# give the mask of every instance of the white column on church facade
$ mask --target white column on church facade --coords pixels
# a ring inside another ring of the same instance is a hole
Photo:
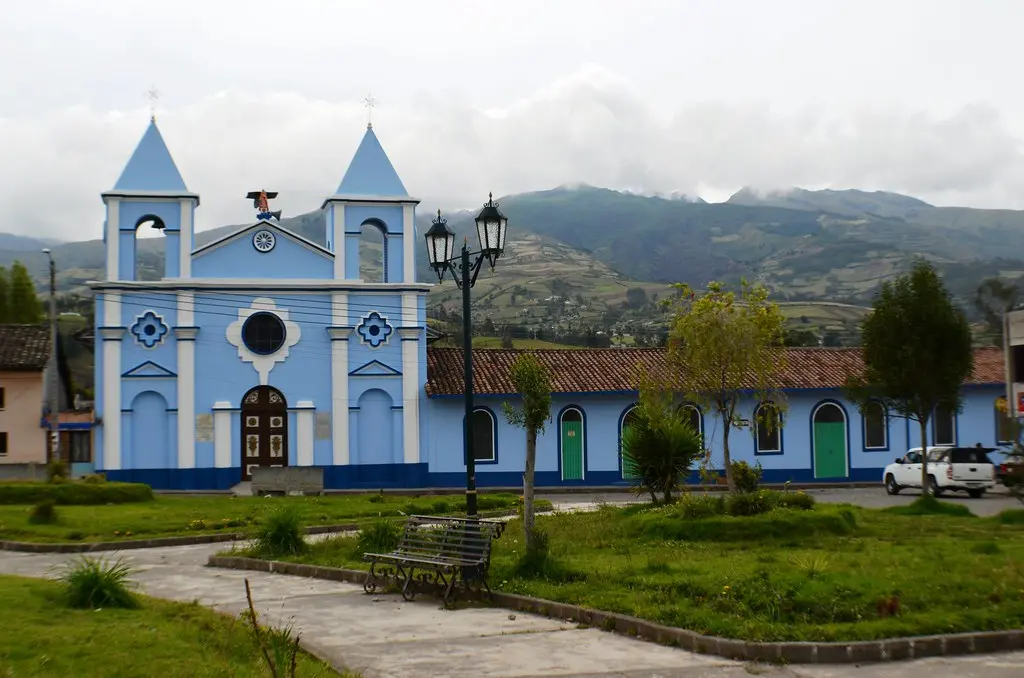
[[[119,234],[119,212],[120,200],[110,198],[107,202],[106,241],[106,280],[112,281],[119,279],[119,247],[120,243]]]
[[[403,417],[404,463],[420,463],[419,435],[419,383],[418,346],[422,330],[416,326],[417,314],[417,295],[413,293],[402,293],[402,327],[398,329],[402,343]]]
[[[332,461],[335,466],[348,465],[350,461],[349,438],[349,421],[348,342],[349,330],[347,294],[342,292],[334,292],[332,296],[332,314],[331,349],[332,389]],[[336,226],[335,235],[339,231]]]
[[[177,292],[177,326],[174,331],[176,336],[178,364],[177,368],[178,440],[178,468],[187,469],[195,469],[196,451],[195,428],[195,342],[197,331],[195,324],[194,310],[195,296],[193,292]]]
[[[297,402],[296,425],[297,429],[296,434],[296,466],[312,466],[314,458],[315,407],[313,401],[306,400]]]
[[[333,222],[333,230],[332,234],[334,258],[334,277],[339,280],[344,279],[346,275],[345,266],[346,257],[345,246],[345,203],[333,203],[331,206]]]
[[[213,405],[214,447],[214,467],[219,468],[230,468],[232,464],[231,454],[232,450],[232,417],[234,408],[229,401],[218,401]]]
[[[180,204],[181,215],[180,222],[179,247],[179,278],[191,278],[191,255],[193,226],[193,211],[194,203],[192,199],[181,199]],[[179,325],[185,324],[179,320]]]
[[[121,394],[121,341],[124,331],[121,318],[121,294],[114,292],[103,292],[103,326],[100,331],[103,348],[103,427],[104,434],[103,455],[103,470],[120,470],[122,453],[121,432],[122,409]]]
[[[406,204],[403,207],[403,282],[408,283],[416,283],[414,270],[415,258],[415,240],[414,205]],[[415,325],[415,314],[413,323]]]

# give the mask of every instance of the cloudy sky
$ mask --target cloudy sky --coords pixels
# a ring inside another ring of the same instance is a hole
[[[6,231],[74,239],[99,236],[103,213],[99,193],[112,187],[149,120],[148,87],[158,88],[157,121],[189,188],[202,195],[198,229],[246,221],[253,210],[243,194],[261,187],[282,192],[278,202],[286,214],[310,211],[335,189],[365,129],[367,92],[377,98],[373,125],[410,192],[431,206],[474,207],[492,190],[499,195],[579,182],[651,193],[682,193],[721,201],[741,186],[884,189],[910,193],[935,203],[1024,209],[1024,89],[1021,85],[1023,3],[1019,0],[664,0],[519,0],[508,2],[425,0],[174,0],[36,0],[5,4],[0,55],[0,191]]]

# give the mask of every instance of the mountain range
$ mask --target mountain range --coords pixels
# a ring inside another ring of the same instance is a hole
[[[1024,211],[937,207],[915,198],[895,193],[852,190],[789,190],[767,194],[744,188],[722,204],[679,198],[652,197],[583,185],[508,196],[500,200],[502,211],[509,217],[508,252],[492,274],[483,273],[474,301],[507,318],[521,313],[516,302],[527,298],[542,305],[552,295],[579,300],[580,306],[600,313],[619,304],[633,287],[654,295],[674,281],[700,286],[710,280],[734,281],[743,276],[770,284],[779,300],[836,302],[866,306],[880,282],[906,269],[917,255],[936,262],[954,295],[965,301],[984,277],[998,276],[1014,280],[1024,276]],[[42,283],[46,274],[46,259],[38,249],[50,246],[59,268],[58,290],[82,292],[84,282],[101,276],[104,246],[100,240],[56,243],[0,233],[0,266],[19,258]],[[319,243],[324,243],[324,215],[317,211],[282,219],[281,225]],[[140,239],[139,254],[144,278],[156,277],[162,265],[161,239]],[[460,211],[445,216],[457,236],[473,236],[473,211]],[[431,300],[434,304],[455,300],[455,284],[436,286]],[[197,246],[220,237],[239,226],[227,226],[197,233]],[[422,281],[436,280],[426,264],[425,248],[417,245],[418,269]],[[377,243],[364,252],[368,267],[380,247]],[[429,227],[431,215],[418,216],[419,233]]]

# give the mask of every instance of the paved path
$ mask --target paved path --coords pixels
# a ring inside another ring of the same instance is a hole
[[[243,579],[249,577],[258,610],[274,625],[293,624],[308,648],[336,665],[362,671],[365,678],[525,678],[545,675],[577,678],[736,678],[754,675],[809,678],[1007,678],[1024,676],[1024,653],[867,666],[755,666],[694,654],[534,615],[487,608],[446,611],[431,599],[406,604],[398,595],[367,595],[356,585],[272,574],[205,568],[208,556],[228,547],[224,544],[129,550],[122,554],[138,568],[135,579],[147,595],[188,602],[193,600],[234,616],[246,608]],[[0,552],[0,573],[39,577],[46,575],[68,555]]]

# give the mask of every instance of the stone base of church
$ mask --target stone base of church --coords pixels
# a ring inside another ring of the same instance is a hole
[[[363,489],[370,491],[381,489],[404,489],[457,488],[465,486],[465,472],[430,472],[427,464],[381,464],[381,465],[324,466],[324,487],[329,490]],[[229,468],[163,469],[136,469],[104,472],[110,481],[144,483],[158,490],[200,491],[205,490],[228,490],[241,481],[241,467]],[[849,477],[830,479],[815,478],[811,469],[776,469],[763,471],[762,482],[766,484],[852,483],[881,482],[882,467],[851,469]],[[562,480],[558,471],[537,471],[534,485],[539,488],[578,487],[605,487],[626,489],[630,484],[623,480],[619,471],[589,471],[585,480]],[[518,487],[522,486],[522,473],[505,471],[481,471],[477,470],[477,485],[480,489]],[[690,484],[700,484],[701,478],[694,472],[685,480]]]

